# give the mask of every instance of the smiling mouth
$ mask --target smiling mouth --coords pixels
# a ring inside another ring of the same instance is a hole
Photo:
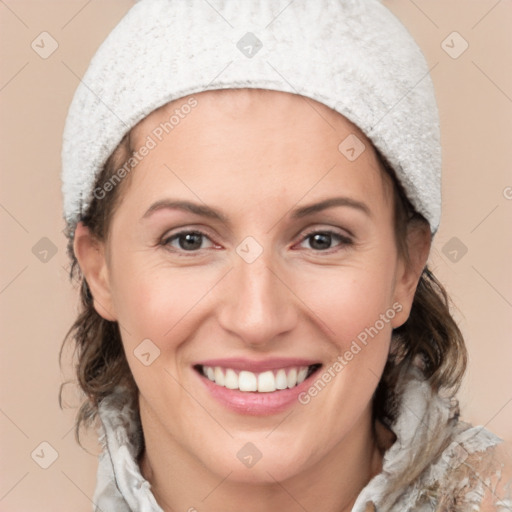
[[[194,369],[202,375],[218,386],[233,390],[238,390],[244,392],[252,392],[269,393],[293,388],[299,385],[318,371],[322,364],[314,364],[309,366],[302,366],[290,367],[259,372],[254,372],[216,366],[195,365]]]

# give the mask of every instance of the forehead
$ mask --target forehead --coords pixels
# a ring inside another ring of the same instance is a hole
[[[293,128],[310,127],[310,131],[324,132],[353,133],[368,147],[372,147],[371,143],[360,129],[345,117],[327,106],[310,98],[297,94],[273,90],[253,88],[242,88],[238,89],[223,89],[204,91],[172,101],[152,112],[132,130],[135,140],[156,128],[154,123],[165,122],[172,118],[172,114],[180,114],[180,120],[193,119],[187,123],[173,122],[172,131],[179,131],[180,125],[194,123],[195,119],[200,118],[201,122],[206,122],[210,119],[215,118],[217,122],[216,127],[223,127],[234,121],[251,121],[255,123],[264,117],[267,122],[266,127],[269,131],[273,128],[284,128],[284,132],[289,131]],[[196,104],[192,110],[185,105],[193,99]]]
[[[153,148],[134,170],[137,191],[151,186],[158,188],[171,173],[182,176],[198,190],[220,190],[245,183],[253,195],[259,191],[268,195],[272,182],[282,188],[285,181],[288,188],[295,185],[297,190],[310,188],[321,179],[323,187],[338,186],[342,183],[370,193],[382,188],[384,173],[372,144],[359,128],[342,115],[317,101],[295,94],[269,90],[245,88],[207,91],[175,100],[154,111],[133,129],[131,138],[133,149],[142,148],[151,139]],[[335,166],[335,172],[327,172]]]

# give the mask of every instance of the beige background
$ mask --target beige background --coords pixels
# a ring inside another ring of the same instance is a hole
[[[0,116],[0,167],[2,171],[0,201],[2,260],[0,278],[1,331],[0,464],[0,511],[90,511],[95,479],[97,446],[93,434],[86,443],[92,455],[77,447],[72,430],[75,409],[60,410],[56,399],[61,380],[72,375],[69,367],[61,374],[57,358],[60,345],[77,312],[77,293],[68,282],[59,180],[61,135],[65,116],[73,93],[96,48],[134,1],[125,0],[4,0],[0,2]],[[387,4],[411,31],[425,53],[431,67],[440,107],[444,153],[443,217],[431,257],[431,265],[452,296],[457,308],[456,314],[466,338],[472,360],[460,395],[464,419],[485,426],[512,442],[512,320],[512,174],[510,170],[512,155],[512,43],[511,38],[512,2],[504,0],[386,0]],[[30,47],[45,30],[59,43],[56,51],[45,60]],[[463,41],[450,33],[457,31],[470,46],[455,60],[441,46],[445,39],[452,53],[462,48]],[[49,461],[51,448],[38,446],[45,440],[59,456],[47,470],[35,463]],[[467,253],[456,262],[449,241],[467,247]],[[53,247],[57,254],[48,253],[46,262],[41,261],[41,247]],[[67,394],[69,403],[75,402],[72,391]]]

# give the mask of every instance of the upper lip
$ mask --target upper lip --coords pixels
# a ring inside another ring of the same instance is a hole
[[[203,366],[229,368],[241,371],[250,371],[254,373],[265,372],[263,371],[282,369],[292,367],[308,367],[317,364],[321,364],[318,360],[295,358],[274,358],[256,361],[244,358],[225,358],[221,359],[213,359],[201,361],[194,364],[194,366]]]

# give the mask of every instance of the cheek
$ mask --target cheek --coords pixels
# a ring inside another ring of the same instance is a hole
[[[195,267],[174,269],[137,258],[125,262],[116,267],[113,283],[115,309],[118,316],[124,345],[128,356],[143,340],[148,339],[158,347],[162,354],[176,350],[177,346],[173,344],[173,340],[179,340],[184,327],[195,308],[215,285],[216,277],[212,272],[206,273]]]
[[[136,272],[134,267],[119,284],[116,288],[117,308],[123,347],[132,374],[142,395],[146,397],[154,397],[163,393],[167,398],[163,399],[163,403],[173,403],[176,408],[182,407],[182,401],[187,399],[175,384],[176,380],[181,381],[183,377],[185,351],[183,350],[197,326],[197,306],[213,285],[204,273],[198,272],[194,273],[160,268],[138,268]]]
[[[396,316],[396,308],[393,308],[393,294],[394,286],[391,278],[393,271],[383,272],[382,268],[392,269],[393,265],[382,262],[378,265],[368,266],[353,266],[334,269],[331,273],[311,278],[307,282],[303,282],[303,296],[308,297],[305,301],[318,318],[318,323],[323,326],[325,335],[341,350],[345,351],[353,339],[364,338],[364,333],[370,328],[376,324],[379,331],[384,331],[383,335],[388,335],[391,329],[390,318]],[[384,325],[382,326],[381,315],[385,315]]]

